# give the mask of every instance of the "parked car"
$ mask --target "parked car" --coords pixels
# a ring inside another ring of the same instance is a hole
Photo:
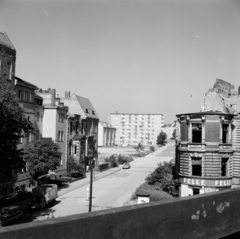
[[[19,206],[10,206],[2,208],[2,209],[0,213],[0,225],[3,226],[10,224],[15,221],[17,221],[22,215],[23,217],[23,212],[20,208]]]
[[[130,169],[131,167],[130,163],[129,162],[126,162],[125,164],[124,162],[123,169]]]
[[[55,199],[58,197],[58,186],[55,184],[46,184],[33,188],[32,193],[32,197],[31,208],[34,209],[44,209],[48,203],[49,203],[56,200]]]

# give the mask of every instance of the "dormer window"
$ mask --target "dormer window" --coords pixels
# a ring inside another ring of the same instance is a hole
[[[95,115],[95,111],[92,111],[92,114]]]
[[[85,113],[89,113],[88,109],[84,110],[87,112]]]

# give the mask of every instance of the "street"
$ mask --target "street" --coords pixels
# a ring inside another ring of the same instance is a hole
[[[174,146],[169,144],[165,149],[161,149],[143,158],[135,159],[131,164],[131,169],[122,169],[110,175],[94,181],[93,184],[93,190],[92,211],[107,209],[115,207],[121,207],[128,201],[135,190],[141,183],[144,183],[145,178],[157,167],[158,162],[169,161],[174,157]],[[50,205],[46,210],[35,212],[32,217],[33,221],[45,220],[52,215],[56,218],[70,215],[88,212],[89,207],[88,194],[87,188],[89,188],[89,184],[80,187],[63,195],[59,196],[54,205]],[[90,176],[89,173],[87,176],[89,181]]]

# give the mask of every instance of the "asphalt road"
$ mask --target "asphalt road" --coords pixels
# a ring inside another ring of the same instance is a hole
[[[93,182],[93,190],[92,211],[107,209],[115,207],[120,207],[124,205],[130,198],[140,184],[144,182],[146,177],[156,168],[158,163],[165,161],[169,161],[173,158],[174,154],[174,146],[169,145],[163,151],[159,150],[153,154],[147,156],[143,158],[139,158],[131,162],[131,169],[122,169],[115,173],[105,177]],[[31,215],[32,221],[46,220],[51,213],[55,218],[59,217],[88,212],[89,207],[88,194],[85,188],[89,188],[89,183],[88,185],[82,186],[76,189],[61,196],[56,200],[55,205],[51,205],[46,209],[42,211],[34,213],[34,215]]]

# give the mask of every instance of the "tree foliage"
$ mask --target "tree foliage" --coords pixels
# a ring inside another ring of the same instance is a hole
[[[157,145],[165,145],[166,144],[167,134],[165,132],[161,131],[158,136],[157,139],[157,143],[156,141]]]
[[[176,130],[175,128],[172,134],[172,139],[175,139],[176,137]]]
[[[23,164],[22,158],[22,154],[21,150],[18,150],[17,146],[21,137],[28,137],[29,134],[34,132],[33,126],[31,122],[27,120],[23,110],[19,105],[18,99],[15,94],[10,83],[0,78],[0,132],[0,182],[9,180],[12,176],[12,170],[18,172],[22,168]]]
[[[34,180],[38,179],[38,177],[47,174],[50,169],[51,171],[56,170],[58,166],[60,166],[61,157],[62,153],[59,150],[59,146],[55,143],[50,140],[37,140],[31,142],[27,144],[25,149],[24,152],[24,159],[27,163],[27,166],[30,174]]]
[[[170,162],[162,162],[164,163],[159,163],[157,168],[146,178],[147,183],[151,185],[160,185],[163,191],[167,192],[172,195],[174,196],[178,196],[177,183],[174,177],[174,173],[175,165]]]
[[[70,173],[71,176],[71,173],[83,173],[84,171],[84,167],[80,163],[75,156],[71,155],[71,157],[70,155],[67,161],[67,172]]]

